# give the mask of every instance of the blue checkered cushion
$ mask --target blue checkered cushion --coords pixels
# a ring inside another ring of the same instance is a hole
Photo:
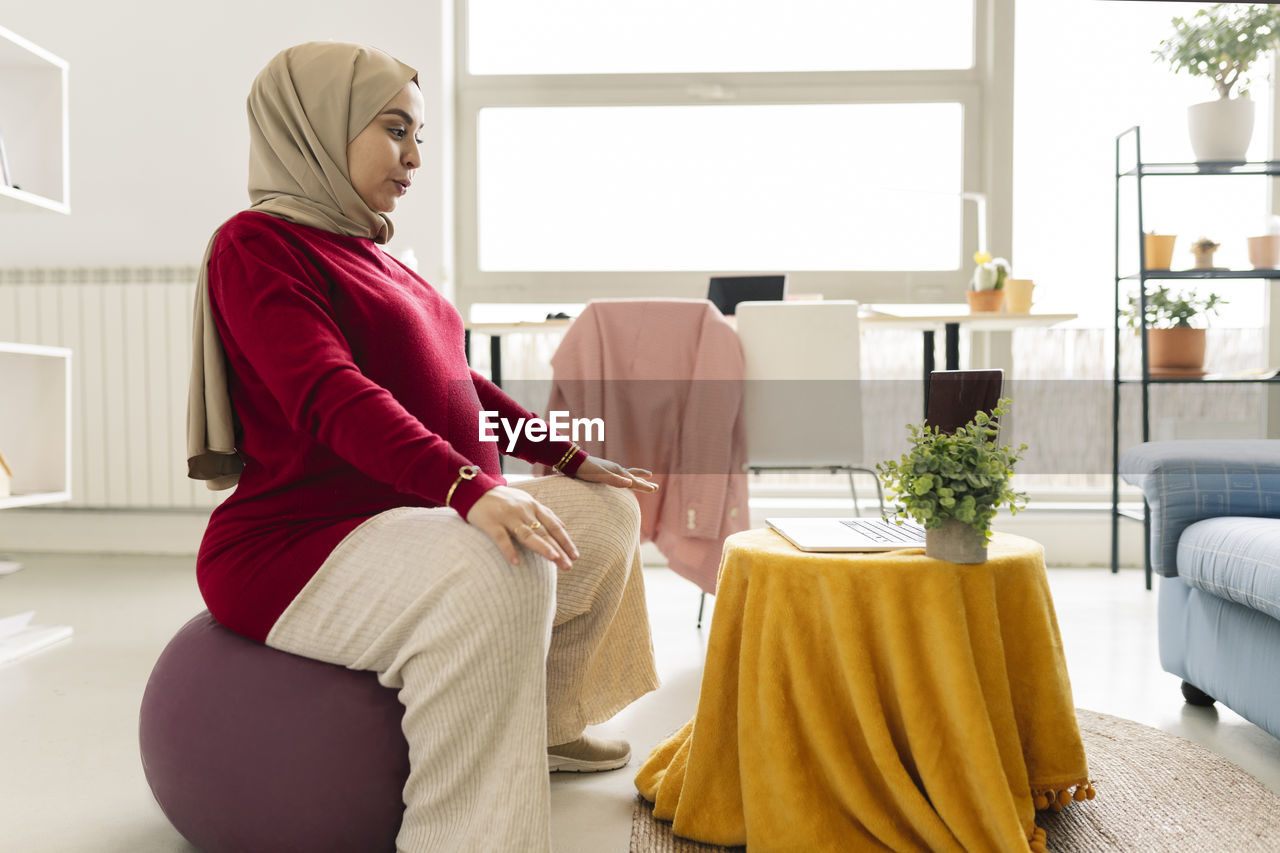
[[[1164,576],[1178,575],[1177,553],[1179,540],[1187,526],[1204,519],[1224,516],[1280,518],[1280,440],[1187,440],[1143,443],[1127,450],[1120,457],[1120,472],[1126,481],[1142,488],[1151,512],[1151,559],[1153,571]]]
[[[1187,584],[1221,598],[1236,602],[1280,620],[1280,519],[1221,517],[1197,522],[1188,526],[1180,537],[1177,550],[1178,576]]]

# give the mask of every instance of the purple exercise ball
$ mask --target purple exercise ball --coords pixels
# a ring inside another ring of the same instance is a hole
[[[141,703],[139,733],[144,773],[158,804],[175,828],[202,853],[373,853],[393,851],[403,812],[402,793],[408,773],[408,747],[401,728],[403,708],[394,689],[380,685],[374,673],[353,670],[271,649],[222,628],[206,610],[183,626],[166,647],[153,669]]]

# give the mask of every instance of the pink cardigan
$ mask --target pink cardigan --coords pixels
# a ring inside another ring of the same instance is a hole
[[[749,526],[746,475],[742,472],[747,458],[742,406],[743,359],[735,331],[711,303],[702,299],[623,299],[591,301],[568,331],[552,360],[554,379],[548,410],[569,411],[574,418],[603,418],[606,440],[579,443],[590,453],[630,466],[651,469],[661,487],[655,494],[639,494],[642,539],[655,542],[673,570],[697,584],[705,592],[714,593],[724,538]]]

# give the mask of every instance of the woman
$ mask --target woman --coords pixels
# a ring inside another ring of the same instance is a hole
[[[496,444],[479,440],[479,411],[496,410],[506,419],[532,416],[465,364],[462,319],[430,286],[377,247],[393,234],[389,217],[418,169],[423,100],[413,69],[370,47],[328,42],[298,45],[277,55],[255,79],[249,98],[251,207],[226,221],[210,241],[198,288],[188,430],[189,475],[216,488],[239,487],[212,515],[198,556],[197,577],[211,613],[228,628],[274,648],[377,673],[381,683],[399,689],[411,766],[398,845],[400,850],[549,850],[549,769],[600,770],[623,766],[631,754],[625,742],[595,740],[582,734],[657,685],[638,554],[638,507],[631,490],[653,491],[647,472],[589,456],[571,443],[520,441],[513,455],[552,466],[560,473],[510,487],[501,479]]]

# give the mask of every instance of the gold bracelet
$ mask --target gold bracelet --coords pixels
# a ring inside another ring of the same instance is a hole
[[[572,443],[570,447],[558,462],[551,467],[558,472],[563,473],[563,468],[581,449],[576,443]]]
[[[481,468],[476,465],[467,465],[461,467],[457,478],[448,490],[445,501],[445,506],[449,506],[453,495],[459,484],[464,480],[472,480],[481,472]]]
[[[573,457],[580,449],[576,443],[571,443],[567,450],[558,462],[553,466],[557,471],[563,469]]]

